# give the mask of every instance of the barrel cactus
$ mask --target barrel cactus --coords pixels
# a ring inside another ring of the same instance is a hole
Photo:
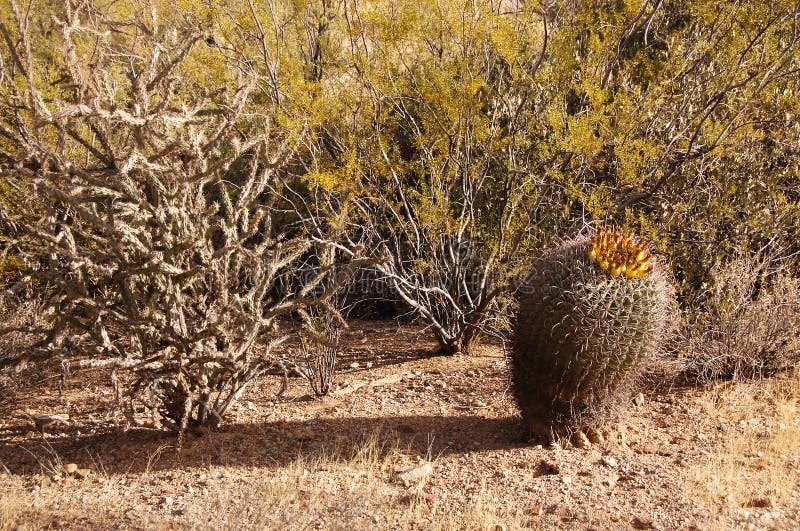
[[[672,290],[664,272],[648,249],[647,244],[630,233],[604,226],[590,235],[583,235],[564,242],[544,253],[520,291],[518,316],[515,325],[512,364],[513,388],[526,426],[532,434],[573,432],[593,428],[623,395],[630,378],[657,349],[666,329],[673,307]]]

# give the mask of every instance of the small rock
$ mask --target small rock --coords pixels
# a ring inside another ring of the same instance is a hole
[[[650,518],[639,516],[635,516],[632,521],[631,524],[633,528],[642,530],[653,529],[654,527],[654,521]]]
[[[601,463],[607,466],[612,468],[616,468],[618,466],[618,462],[617,461],[614,457],[610,456],[603,456],[601,459]]]
[[[430,504],[436,503],[436,498],[433,494],[419,490],[415,490],[411,492],[406,494],[405,494],[399,498],[399,503],[409,504],[415,502],[424,502]]]
[[[638,394],[634,396],[633,401],[634,405],[638,406],[642,406],[644,404],[645,400],[643,393],[638,393]]]
[[[718,430],[719,431],[724,433],[728,431],[728,426],[724,424],[720,424],[717,428]]]
[[[359,368],[360,366],[361,365],[357,362],[353,362],[350,364],[350,368],[355,369]]]
[[[69,426],[69,414],[32,414],[30,416],[34,422],[37,428],[41,429],[47,427],[51,427],[58,424]]]
[[[538,475],[557,475],[561,472],[560,467],[556,462],[548,461],[543,459],[539,463],[537,467],[537,471]]]
[[[767,508],[772,506],[772,501],[768,498],[763,498],[755,497],[757,498],[752,498],[745,502],[744,506],[750,508]]]
[[[587,436],[583,431],[580,430],[573,434],[571,440],[572,444],[577,448],[583,449],[590,448],[592,444]]]
[[[399,471],[395,475],[406,487],[413,483],[419,482],[425,479],[433,473],[433,468],[431,463],[425,462],[422,465],[408,469]]]
[[[63,469],[64,473],[69,474],[74,474],[79,468],[77,464],[73,463],[71,463],[63,465],[62,469]]]
[[[312,429],[308,428],[297,428],[292,431],[291,434],[293,438],[299,441],[307,441],[316,439],[317,435]]]
[[[562,475],[561,480],[564,484],[568,486],[572,484],[572,477],[570,476],[563,476]]]
[[[75,472],[76,477],[83,479],[87,478],[91,473],[91,469],[81,468],[83,469],[77,469]]]
[[[544,508],[541,506],[532,506],[528,511],[530,515],[535,516],[541,516],[544,512]]]
[[[602,433],[598,429],[591,428],[585,431],[585,432],[589,440],[592,444],[601,444],[604,442],[605,438]]]

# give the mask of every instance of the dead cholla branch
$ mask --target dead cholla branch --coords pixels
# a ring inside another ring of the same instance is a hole
[[[283,362],[273,349],[289,336],[279,328],[277,319],[308,306],[322,305],[359,263],[355,260],[338,272],[337,280],[318,290],[330,267],[302,277],[305,284],[280,288],[277,280],[315,245],[333,248],[323,233],[305,230],[302,218],[275,220],[276,207],[283,202],[280,169],[292,156],[305,129],[279,131],[270,110],[251,106],[256,74],[240,71],[235,85],[211,93],[181,82],[180,68],[202,35],[191,22],[167,28],[135,18],[130,24],[148,27],[134,38],[114,31],[117,22],[98,16],[90,3],[65,2],[59,26],[63,53],[55,65],[44,65],[17,9],[14,21],[0,22],[4,41],[0,128],[15,150],[15,166],[2,171],[2,178],[25,176],[34,184],[34,215],[21,217],[19,252],[37,267],[27,273],[49,287],[45,308],[53,317],[26,354],[31,357],[80,356],[83,365],[113,367],[118,396],[130,421],[138,422],[135,414],[143,405],[156,423],[180,432],[195,424],[216,424],[253,379]],[[54,94],[40,75],[44,67],[57,68],[67,90]],[[96,43],[89,50],[80,43],[80,36],[89,34]],[[335,261],[347,253],[332,251]]]

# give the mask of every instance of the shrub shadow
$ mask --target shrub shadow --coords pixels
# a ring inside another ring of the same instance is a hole
[[[114,430],[88,435],[78,433],[64,434],[60,439],[46,438],[0,447],[0,462],[13,474],[34,474],[58,464],[75,462],[82,466],[98,469],[109,475],[176,469],[205,468],[211,466],[242,466],[274,469],[287,466],[298,459],[311,460],[322,457],[335,460],[346,459],[366,443],[379,452],[397,451],[422,458],[434,458],[445,455],[509,449],[525,446],[517,417],[489,418],[465,416],[422,416],[321,418],[305,421],[282,421],[255,423],[226,424],[217,430],[186,434],[181,452],[175,452],[176,437],[171,433],[150,429]]]

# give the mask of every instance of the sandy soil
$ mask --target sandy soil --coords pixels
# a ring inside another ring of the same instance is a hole
[[[27,390],[12,416],[0,419],[0,529],[57,528],[94,529],[381,529],[385,528],[498,529],[800,529],[800,386],[797,374],[751,383],[728,383],[705,389],[689,388],[648,391],[607,429],[604,442],[579,449],[523,440],[515,407],[509,392],[506,360],[500,346],[486,345],[473,356],[431,357],[434,344],[420,328],[389,323],[359,323],[349,332],[334,393],[322,400],[311,397],[307,382],[296,377],[282,397],[274,396],[280,380],[269,376],[251,387],[220,430],[191,434],[178,454],[173,436],[149,429],[125,429],[113,406],[113,394],[102,373],[73,374],[60,392],[52,379]],[[69,423],[37,429],[27,414],[69,414]],[[72,463],[90,472],[66,473],[63,467]]]

